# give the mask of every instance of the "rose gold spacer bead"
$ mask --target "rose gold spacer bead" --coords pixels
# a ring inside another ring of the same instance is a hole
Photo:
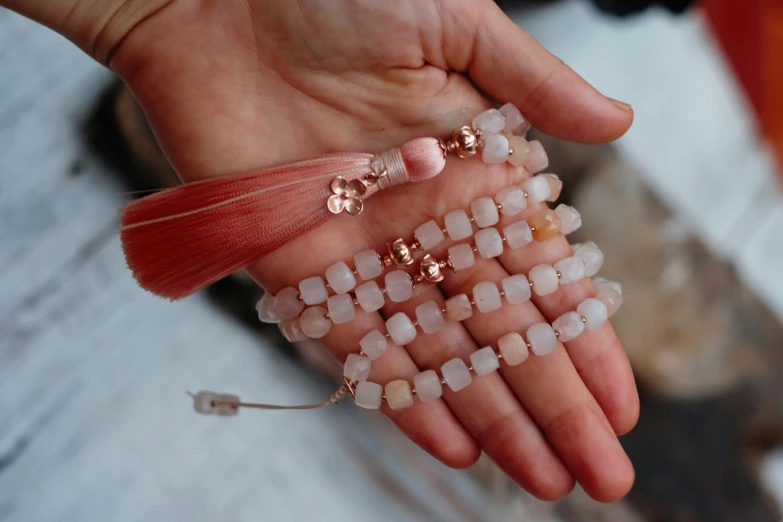
[[[501,211],[502,211],[503,207],[502,204],[499,203],[496,205],[498,210]]]
[[[582,321],[582,322],[586,324],[587,321],[586,318],[587,317],[581,316],[580,317]]]
[[[328,320],[330,320],[331,319],[328,313],[327,313],[323,315],[324,318]]]
[[[560,335],[559,331],[555,330],[554,332],[556,337],[559,338],[560,336]]]
[[[558,279],[561,279],[562,277],[562,275],[560,271],[556,271],[556,272]]]
[[[472,365],[471,364],[468,368],[469,372],[474,372],[474,369]]]
[[[445,379],[446,378],[441,378],[441,385],[443,386],[447,385],[447,383]]]
[[[474,300],[471,300],[470,303],[472,307],[476,307],[476,304]]]
[[[302,294],[297,294],[297,299],[298,301],[302,301],[303,299],[301,295]]]
[[[531,231],[531,232],[535,232],[536,231],[536,227],[532,225],[530,225],[529,227]]]
[[[526,344],[527,348],[532,350],[532,346],[530,342],[528,341],[526,341]]]
[[[501,298],[504,298],[505,296],[505,291],[501,290],[500,293]]]
[[[445,306],[441,307],[441,312],[442,314],[446,314],[447,312],[447,310]]]
[[[503,356],[502,353],[496,353],[496,355],[499,360],[503,360]]]
[[[527,192],[523,190],[523,193],[526,199],[530,197],[529,196]]]
[[[392,338],[391,337],[389,333],[387,332],[383,335],[388,339]]]

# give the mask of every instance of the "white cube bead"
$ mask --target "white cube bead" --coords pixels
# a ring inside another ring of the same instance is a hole
[[[612,318],[622,304],[623,300],[622,293],[622,289],[620,283],[606,280],[602,278],[595,278],[593,281],[596,291],[596,298],[603,302],[607,309],[607,318]]]
[[[319,339],[326,335],[329,331],[332,323],[330,319],[326,318],[327,310],[320,306],[313,306],[304,310],[300,317],[300,325],[303,332],[310,338]]]
[[[559,340],[563,342],[567,342],[572,340],[579,336],[584,330],[585,326],[580,315],[577,313],[572,311],[562,315],[554,321],[552,325],[554,330],[559,334]]]
[[[555,174],[549,173],[541,174],[541,176],[545,177],[550,186],[550,195],[547,199],[547,201],[552,202],[556,201],[559,197],[562,191],[563,184],[559,177]]]
[[[403,302],[411,298],[413,294],[413,287],[411,278],[404,270],[396,270],[386,274],[385,279],[385,286],[387,295],[392,302]]]
[[[496,257],[502,254],[503,250],[503,241],[497,229],[491,226],[490,228],[482,229],[476,232],[475,237],[475,243],[478,251],[482,258],[488,259]]]
[[[459,358],[454,358],[442,365],[441,372],[446,383],[452,391],[456,392],[468,386],[472,381],[472,377],[468,368],[464,361]]]
[[[558,340],[551,326],[545,323],[538,323],[533,325],[528,329],[526,334],[531,347],[531,351],[538,356],[543,356],[548,354],[556,349]]]
[[[395,410],[400,410],[408,407],[413,404],[413,395],[409,383],[404,380],[394,380],[386,384],[385,389],[386,400],[390,409]]]
[[[508,303],[513,304],[518,304],[529,300],[531,296],[531,290],[528,278],[525,275],[520,274],[507,277],[502,280],[502,286],[505,297]]]
[[[505,119],[505,124],[503,130],[505,132],[513,133],[519,130],[527,123],[526,120],[516,106],[510,103],[507,103],[500,107],[499,112]]]
[[[355,317],[355,309],[353,297],[349,294],[338,294],[330,297],[327,301],[328,310],[331,321],[335,324],[343,324],[352,321]]]
[[[535,176],[522,183],[521,187],[527,194],[527,199],[529,204],[534,204],[544,202],[550,196],[551,190],[546,178],[542,176]]]
[[[574,255],[582,259],[585,264],[585,275],[590,278],[599,272],[604,260],[603,254],[596,244],[592,242],[587,242],[580,245],[575,250]]]
[[[434,220],[430,220],[416,228],[414,232],[414,236],[424,250],[431,250],[439,244],[444,241],[445,237],[439,225]]]
[[[503,232],[507,243],[510,249],[515,249],[520,248],[530,243],[533,239],[532,232],[527,222],[523,220],[521,220],[504,227]]]
[[[580,303],[577,307],[576,312],[585,319],[585,329],[589,331],[597,329],[604,325],[608,317],[608,311],[603,302],[595,298],[588,298]]]
[[[356,287],[355,293],[357,301],[364,311],[370,313],[381,309],[385,303],[385,299],[383,294],[377,283],[374,281],[368,281]]]
[[[471,244],[462,244],[454,245],[448,249],[448,256],[455,271],[467,269],[475,265],[475,255]]]
[[[498,341],[498,348],[506,363],[511,366],[520,364],[526,360],[528,356],[528,348],[526,343],[520,334],[513,332],[501,337]]]
[[[319,275],[302,280],[299,284],[299,292],[305,304],[310,305],[320,304],[326,301],[328,297],[328,292],[324,281]]]
[[[356,280],[352,270],[344,262],[340,261],[327,268],[325,274],[330,287],[338,294],[344,294],[352,290],[356,285]]]
[[[541,142],[536,140],[529,142],[531,149],[530,153],[525,164],[526,169],[532,174],[538,173],[548,168],[549,162],[547,155]]]
[[[550,265],[543,264],[535,266],[531,269],[528,276],[533,285],[533,291],[540,296],[545,296],[554,293],[558,288],[559,282],[556,269]]]
[[[560,219],[561,223],[560,229],[563,234],[567,235],[579,229],[582,225],[581,216],[575,208],[561,203],[555,210],[555,212]]]
[[[501,112],[497,109],[492,108],[481,113],[474,117],[472,121],[472,127],[476,130],[480,130],[484,133],[498,133],[504,130],[506,122]]]
[[[470,209],[476,223],[479,228],[485,228],[496,224],[499,220],[499,215],[497,205],[491,197],[482,197],[474,200],[470,203]]]
[[[461,209],[448,212],[444,217],[444,220],[448,235],[452,240],[456,241],[470,237],[473,233],[472,225],[470,219],[465,211]]]
[[[278,324],[278,326],[286,339],[290,342],[300,342],[308,339],[308,337],[301,328],[300,319],[301,318],[297,317],[296,318],[285,320]]]
[[[441,380],[437,373],[433,370],[425,370],[416,375],[413,380],[416,393],[419,398],[422,402],[430,402],[436,400],[442,396],[442,387]]]
[[[495,371],[499,368],[499,361],[497,356],[491,347],[484,347],[471,354],[470,359],[471,365],[475,373],[480,376],[486,375]]]
[[[602,288],[606,287],[611,288],[617,292],[618,294],[622,295],[622,287],[621,283],[614,281],[608,280],[602,277],[594,277],[592,280],[594,286],[597,292]]]
[[[259,321],[270,324],[277,324],[283,320],[274,309],[274,296],[265,292],[256,305]]]
[[[299,297],[299,292],[296,288],[290,287],[286,287],[278,292],[274,299],[274,310],[280,318],[284,320],[293,318],[298,316],[303,309],[305,304]]]
[[[348,379],[356,382],[365,381],[369,376],[371,368],[371,360],[367,357],[356,354],[349,354],[346,359],[344,366],[343,376]]]
[[[562,259],[553,265],[556,271],[560,272],[561,276],[559,280],[561,285],[573,283],[585,277],[585,266],[584,261],[580,258],[575,256]]]
[[[382,356],[387,350],[389,346],[388,339],[379,330],[375,329],[364,336],[359,343],[362,350],[370,360],[375,360]]]
[[[364,280],[368,280],[373,279],[379,276],[383,273],[383,266],[379,254],[373,250],[366,250],[359,253],[354,256],[354,262],[359,276]]]
[[[417,306],[415,312],[418,324],[422,331],[427,334],[432,334],[442,329],[446,323],[442,313],[441,308],[435,301],[428,301]]]
[[[354,399],[357,406],[367,409],[379,409],[382,403],[383,387],[379,384],[366,381],[362,381],[356,386]]]
[[[478,310],[483,313],[491,312],[499,309],[502,306],[500,293],[495,283],[491,281],[484,281],[475,285],[473,289],[473,299]]]
[[[500,164],[505,162],[509,156],[510,150],[508,138],[499,134],[487,134],[482,137],[484,144],[482,151],[482,161],[487,164]]]
[[[466,294],[459,294],[446,300],[445,306],[447,315],[450,321],[457,322],[463,321],[471,317],[473,313],[472,306],[469,299]]]
[[[508,216],[512,216],[517,214],[524,210],[527,206],[527,199],[522,189],[515,185],[514,185],[501,189],[495,196],[494,201],[501,206],[500,212],[504,215]]]
[[[410,343],[415,339],[417,334],[416,329],[409,317],[404,312],[398,312],[386,321],[386,328],[393,342],[401,346]]]

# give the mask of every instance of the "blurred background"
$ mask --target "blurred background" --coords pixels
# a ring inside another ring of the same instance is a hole
[[[126,269],[115,228],[127,192],[176,182],[134,101],[113,76],[60,37],[8,11],[0,10],[0,522],[386,520],[570,522],[761,522],[781,520],[783,498],[783,266],[783,4],[778,0],[635,1],[569,0],[534,3],[507,0],[501,3],[511,17],[604,93],[633,105],[637,120],[628,135],[610,146],[583,146],[543,138],[553,161],[550,170],[565,178],[567,199],[581,211],[585,225],[574,240],[593,239],[607,253],[602,275],[623,281],[625,306],[613,320],[629,354],[641,389],[642,411],[638,428],[621,439],[637,469],[637,483],[627,499],[612,505],[595,504],[578,490],[561,502],[543,503],[528,497],[485,460],[465,472],[445,469],[397,434],[386,419],[345,404],[314,412],[245,412],[230,421],[194,415],[186,390],[213,389],[280,404],[311,402],[335,389],[335,366],[312,344],[288,345],[275,328],[264,328],[253,315],[258,291],[240,275],[174,305],[138,289]]]

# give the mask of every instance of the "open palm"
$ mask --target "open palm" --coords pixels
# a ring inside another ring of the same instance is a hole
[[[514,104],[542,131],[567,139],[597,142],[615,139],[630,126],[632,111],[602,96],[516,26],[490,0],[173,0],[134,27],[114,53],[111,65],[136,94],[172,164],[187,182],[335,151],[377,152],[421,136],[443,136],[489,105],[487,97]],[[593,498],[610,501],[627,493],[634,473],[615,435],[628,431],[637,421],[638,401],[629,364],[609,324],[587,333],[550,354],[481,378],[457,394],[446,390],[442,399],[386,414],[415,442],[449,466],[464,467],[473,464],[482,448],[515,480],[539,498],[556,499],[570,492],[576,478]],[[415,226],[498,190],[528,174],[506,166],[489,167],[476,160],[451,160],[435,180],[385,191],[368,200],[365,212],[357,218],[343,214],[259,261],[249,271],[272,294],[366,248],[381,250],[390,239],[410,236]],[[410,379],[419,369],[436,368],[451,357],[466,356],[509,331],[524,331],[531,323],[555,319],[595,291],[585,278],[554,293],[447,326],[435,335],[421,335],[405,348],[395,348],[373,367],[371,381],[382,383],[398,378]],[[500,280],[510,273],[525,273],[536,264],[553,262],[572,252],[564,238],[560,237],[478,262],[472,269],[449,275],[441,285],[426,288],[406,303],[388,304],[378,314],[359,311],[351,324],[334,325],[322,342],[338,360],[357,351],[359,339],[395,311],[412,313],[418,303],[468,291],[479,280]],[[537,210],[534,205],[515,220]],[[433,253],[441,258],[447,245]]]

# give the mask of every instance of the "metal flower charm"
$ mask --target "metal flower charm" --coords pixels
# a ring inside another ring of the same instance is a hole
[[[332,213],[338,214],[344,210],[351,215],[359,215],[363,209],[363,203],[360,197],[366,193],[367,188],[365,183],[361,179],[356,179],[349,182],[345,178],[338,176],[332,180],[330,187],[334,195],[328,198],[327,206]]]

